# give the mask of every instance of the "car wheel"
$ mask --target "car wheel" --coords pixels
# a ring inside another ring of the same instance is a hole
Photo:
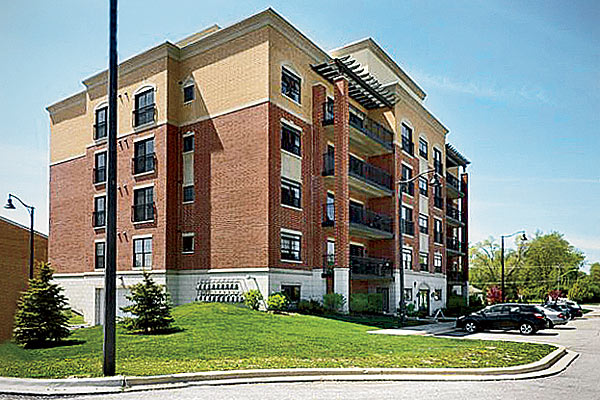
[[[478,328],[477,324],[473,321],[467,321],[465,324],[464,328],[466,332],[471,333],[475,333],[478,329]]]
[[[532,324],[528,322],[522,322],[520,325],[519,329],[521,334],[528,335],[535,333],[535,330]]]

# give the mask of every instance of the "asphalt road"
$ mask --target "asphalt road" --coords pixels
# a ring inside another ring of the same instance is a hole
[[[122,400],[149,400],[198,399],[207,398],[211,400],[232,399],[329,399],[412,399],[432,399],[441,398],[445,400],[458,399],[516,399],[539,400],[557,399],[580,400],[600,400],[600,307],[594,307],[597,315],[573,321],[566,326],[544,331],[526,339],[531,341],[561,344],[581,355],[571,366],[561,373],[551,377],[529,380],[478,382],[357,382],[348,383],[334,382],[236,385],[215,387],[197,386],[179,389],[128,393],[113,395],[65,397],[90,400]],[[524,340],[523,336],[513,333],[492,332],[469,335],[468,338]],[[0,399],[40,399],[40,397],[12,397],[0,395]],[[462,332],[443,335],[465,337]]]

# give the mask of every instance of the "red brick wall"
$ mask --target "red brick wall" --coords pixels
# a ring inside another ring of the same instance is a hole
[[[30,252],[29,247],[30,233],[28,229],[0,219],[0,290],[2,294],[0,298],[0,338],[0,342],[11,339],[14,319],[17,303],[22,291],[26,290],[29,274],[29,258]],[[44,236],[35,233],[34,240],[34,262],[47,261],[48,239]]]
[[[349,147],[349,112],[348,81],[345,79],[338,79],[334,84],[334,126],[335,148],[335,233],[336,242],[335,249],[335,259],[336,267],[349,267],[349,200],[348,171],[349,157],[348,153]]]

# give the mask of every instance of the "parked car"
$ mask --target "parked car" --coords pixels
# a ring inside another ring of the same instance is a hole
[[[546,305],[556,305],[568,308],[571,320],[577,317],[582,317],[583,315],[582,308],[575,302],[568,300],[561,300],[559,299],[558,301],[550,302],[546,303]]]
[[[542,306],[537,306],[545,315],[547,319],[549,328],[553,328],[554,326],[567,324],[569,318],[561,311],[557,311],[548,307]]]
[[[546,304],[542,304],[542,306],[553,310],[558,312],[562,312],[567,319],[569,320],[573,318],[570,311],[569,307],[567,305],[554,303],[544,303]]]
[[[518,329],[522,335],[529,335],[547,327],[548,323],[545,313],[535,305],[525,304],[508,303],[489,306],[479,311],[466,316],[459,317],[456,323],[456,327],[461,328],[469,333],[473,333],[480,330],[497,329],[505,330]]]

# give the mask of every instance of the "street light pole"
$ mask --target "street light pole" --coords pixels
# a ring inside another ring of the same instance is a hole
[[[105,279],[105,299],[103,355],[103,372],[106,377],[115,375],[116,333],[116,239],[117,209],[116,181],[117,177],[117,72],[118,67],[117,58],[117,0],[110,0],[109,35],[108,108],[108,135],[107,190],[106,194],[107,202],[106,242]]]
[[[508,238],[520,233],[522,234],[522,239],[523,241],[527,240],[524,230],[520,230],[509,235],[501,235],[501,299],[503,304],[505,301],[505,267],[504,252],[504,248],[505,238]]]
[[[28,211],[30,215],[30,237],[29,272],[29,279],[33,279],[34,275],[34,215],[35,207],[26,204],[18,197],[9,193],[7,203],[3,208],[10,209],[16,209],[12,201],[13,198],[19,201]]]
[[[432,178],[431,183],[434,186],[440,186],[439,178],[438,180],[435,169],[431,169],[421,173],[410,179],[397,181],[398,187],[399,211],[399,240],[400,262],[399,268],[400,274],[400,300],[399,304],[400,312],[400,323],[403,327],[405,320],[405,298],[403,254],[403,229],[402,206],[402,190],[404,186],[418,179],[419,177],[434,173],[434,177]]]

